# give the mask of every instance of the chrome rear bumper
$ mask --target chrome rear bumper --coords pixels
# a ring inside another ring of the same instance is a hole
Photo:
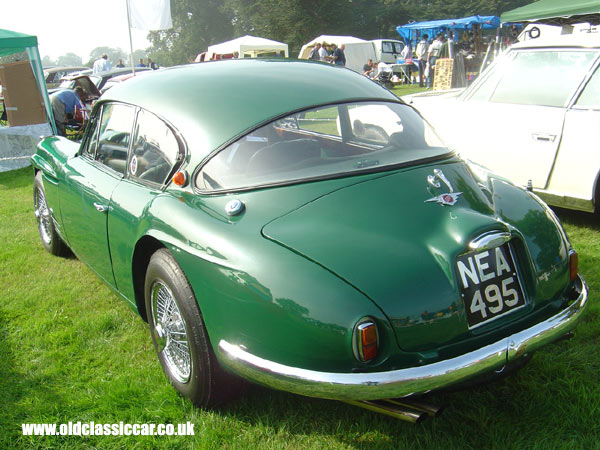
[[[266,386],[307,396],[340,400],[371,400],[402,397],[413,394],[418,394],[445,387],[495,369],[502,368],[506,363],[549,343],[561,337],[575,327],[587,305],[588,289],[583,279],[578,277],[576,284],[579,295],[573,303],[559,313],[540,323],[474,351],[457,357],[423,366],[384,372],[360,373],[328,373],[287,366],[252,355],[240,347],[221,340],[218,347],[220,362],[240,376]]]

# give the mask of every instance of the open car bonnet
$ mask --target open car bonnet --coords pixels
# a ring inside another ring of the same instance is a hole
[[[520,216],[517,211],[503,210],[494,204],[495,195],[481,186],[464,163],[447,163],[407,169],[334,191],[266,225],[263,230],[265,236],[312,260],[351,284],[378,305],[393,325],[399,345],[405,351],[416,351],[454,340],[459,341],[472,337],[473,324],[468,324],[462,299],[456,260],[467,251],[472,240],[488,233],[498,232],[513,237],[522,251],[514,258],[523,279],[535,279],[534,272],[543,271],[545,263],[539,258],[532,258],[527,248],[534,243],[512,224],[509,215]],[[542,227],[546,246],[551,247],[551,252],[566,258],[565,244],[559,229],[551,223]],[[567,284],[565,261],[555,262],[561,268],[550,275]],[[509,315],[522,318],[533,306],[533,302]],[[485,324],[477,330],[496,328],[506,322],[499,320]],[[439,336],[423,323],[442,323]],[[526,235],[535,233],[535,226],[522,221]],[[521,196],[528,194],[506,183],[501,185]],[[556,294],[535,286],[546,298]]]
[[[65,77],[64,79],[74,82],[73,89],[78,86],[82,88],[84,92],[84,98],[81,100],[87,103],[92,103],[99,98],[101,94],[97,87],[88,75],[78,75],[77,76]]]

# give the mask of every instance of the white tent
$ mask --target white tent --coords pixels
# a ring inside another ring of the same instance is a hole
[[[214,59],[214,55],[229,55],[237,52],[240,58],[251,57],[257,57],[262,54],[277,53],[283,52],[286,58],[289,56],[288,51],[288,45],[283,43],[264,38],[247,35],[236,39],[215,45],[209,46],[207,51],[206,60],[210,59]]]
[[[329,44],[335,44],[338,46],[345,45],[344,53],[346,58],[346,67],[362,74],[362,69],[368,59],[376,60],[375,48],[372,42],[351,36],[344,36],[322,35],[304,45],[301,50],[298,57],[300,59],[308,59],[311,50],[317,42],[321,43],[325,42]]]

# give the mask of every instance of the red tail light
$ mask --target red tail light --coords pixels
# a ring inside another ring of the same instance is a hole
[[[578,255],[576,251],[572,250],[569,253],[570,278],[571,282],[575,280],[577,278],[578,272]]]
[[[353,348],[355,356],[360,362],[366,362],[376,358],[378,351],[378,337],[377,328],[374,322],[368,319],[359,321],[355,327],[353,339]]]

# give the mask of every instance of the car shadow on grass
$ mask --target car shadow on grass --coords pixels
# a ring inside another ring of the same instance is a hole
[[[595,230],[600,231],[600,216],[596,214],[587,212],[566,209],[555,207],[551,207],[564,225],[569,225],[589,228]]]
[[[224,406],[219,412],[225,416],[230,416],[275,439],[287,436],[288,442],[304,438],[309,442],[326,442],[333,447],[354,448],[498,448],[533,447],[545,441],[551,449],[561,443],[568,447],[570,443],[593,443],[592,436],[584,432],[595,423],[595,414],[580,392],[589,385],[586,375],[578,376],[569,370],[567,365],[559,361],[575,342],[560,342],[543,350],[544,354],[509,376],[451,392],[436,392],[425,397],[429,403],[445,407],[444,413],[439,418],[430,418],[416,425],[337,401],[305,397],[251,385],[242,399]],[[553,369],[550,362],[556,359],[557,368]]]

